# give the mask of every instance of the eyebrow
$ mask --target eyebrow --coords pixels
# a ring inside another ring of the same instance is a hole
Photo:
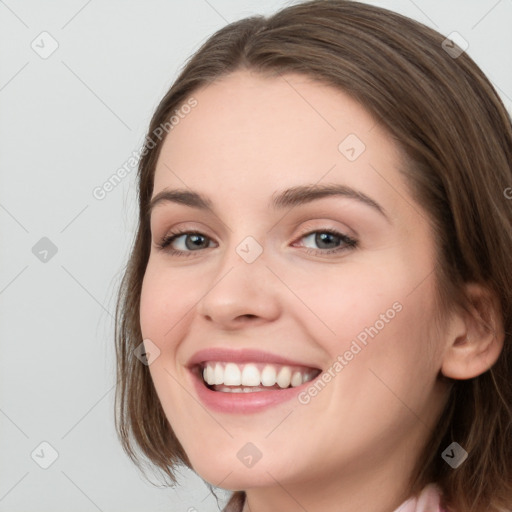
[[[272,196],[269,206],[272,210],[277,210],[294,207],[327,197],[335,196],[339,196],[357,200],[377,211],[389,221],[390,220],[384,208],[373,199],[362,192],[348,186],[339,184],[321,185],[314,184],[312,185],[301,185],[289,188],[285,190],[275,192]],[[148,209],[149,217],[156,206],[163,203],[170,202],[181,204],[202,210],[212,210],[213,204],[211,200],[206,196],[197,192],[185,189],[165,189],[154,196],[151,200]]]

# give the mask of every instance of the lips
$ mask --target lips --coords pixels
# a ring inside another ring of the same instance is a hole
[[[195,353],[189,360],[187,364],[198,398],[211,410],[226,413],[255,413],[296,398],[299,392],[319,377],[321,370],[303,361],[288,358],[267,352],[250,349],[235,350],[222,348],[209,348]]]
[[[305,390],[307,386],[314,385],[317,380],[321,378],[320,374],[311,380],[296,387],[281,388],[277,385],[272,387],[246,387],[226,386],[222,385],[216,386],[208,386],[204,381],[199,371],[200,366],[196,365],[190,372],[191,385],[194,390],[197,397],[207,409],[220,413],[231,414],[251,414],[262,413],[271,408],[277,407],[293,401],[297,401],[300,394]]]

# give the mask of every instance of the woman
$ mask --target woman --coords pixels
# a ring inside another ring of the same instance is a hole
[[[512,123],[494,88],[467,54],[435,31],[391,11],[355,2],[315,0],[288,7],[268,18],[254,17],[230,24],[212,36],[190,60],[154,113],[139,168],[139,226],[118,301],[117,355],[118,359],[117,426],[124,449],[138,463],[141,453],[175,482],[175,471],[182,462],[212,485],[235,491],[225,511],[316,510],[396,512],[496,512],[512,509],[512,442],[511,326],[512,208],[506,192],[512,184]]]

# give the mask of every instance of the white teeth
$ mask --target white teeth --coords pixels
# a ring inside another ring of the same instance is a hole
[[[218,385],[223,383],[224,379],[224,371],[222,366],[219,362],[215,364],[214,376],[214,380],[213,384],[214,384]]]
[[[216,391],[231,393],[248,393],[264,391],[264,388],[260,387],[233,387],[225,386],[221,385],[216,387]]]
[[[300,372],[297,371],[293,373],[291,380],[291,386],[294,387],[301,385],[303,382],[303,378]]]
[[[275,367],[274,367],[270,365],[266,365],[263,370],[261,374],[261,384],[264,386],[272,386],[276,384],[277,376]]]
[[[260,373],[257,367],[253,364],[246,364],[243,368],[241,378],[241,384],[244,386],[260,386]]]
[[[211,386],[216,386],[216,390],[220,391],[245,392],[261,391],[265,387],[281,388],[296,387],[311,380],[319,374],[321,370],[315,370],[298,367],[257,363],[238,364],[231,362],[227,363],[223,362],[207,362],[204,367],[202,373],[203,378],[206,383]],[[237,388],[227,386],[238,386]]]
[[[233,363],[227,363],[224,372],[224,384],[232,386],[241,386],[241,372],[237,364]]]
[[[277,384],[282,388],[286,388],[290,386],[291,380],[291,370],[289,367],[285,366],[283,367],[282,367],[277,376]]]
[[[207,366],[206,369],[206,380],[208,383],[213,382],[214,378],[214,371],[212,367],[211,366]]]

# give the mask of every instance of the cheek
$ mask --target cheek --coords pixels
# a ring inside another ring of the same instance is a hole
[[[434,288],[434,278],[424,279],[427,274],[418,267],[409,269],[396,258],[387,262],[382,261],[378,264],[348,267],[340,270],[333,268],[328,274],[303,276],[302,283],[297,277],[294,289],[310,310],[305,312],[301,321],[311,337],[328,353],[332,362],[339,356],[346,355],[345,359],[352,366],[386,365],[390,368],[406,368],[417,367],[419,371],[433,371],[425,362],[430,359],[430,348],[435,341],[432,321],[435,313]]]
[[[359,418],[364,418],[372,411],[393,424],[393,414],[402,415],[403,403],[417,404],[421,409],[426,390],[434,382],[436,373],[432,350],[436,342],[432,321],[435,311],[433,279],[426,280],[415,290],[415,286],[420,280],[416,274],[398,273],[389,272],[389,265],[386,271],[369,271],[365,274],[346,275],[330,282],[323,290],[324,297],[323,301],[317,289],[317,307],[322,307],[322,318],[335,334],[322,336],[322,344],[330,356],[335,375],[343,377],[333,379],[332,397],[325,397],[325,407],[329,407],[333,417],[339,417],[341,413],[336,404],[344,404],[343,410],[350,410]],[[334,368],[335,361],[341,363]]]
[[[331,424],[326,426],[322,435],[334,443],[340,434],[347,442],[346,453],[368,448],[369,452],[385,449],[375,444],[376,436],[381,435],[395,442],[399,436],[405,436],[408,429],[412,429],[417,420],[411,409],[421,417],[428,417],[428,401],[437,373],[433,367],[431,348],[435,342],[432,321],[435,306],[432,280],[427,280],[414,290],[420,279],[414,274],[388,272],[391,267],[387,266],[385,271],[367,269],[366,273],[348,272],[324,281],[322,285],[311,282],[309,288],[305,286],[302,293],[309,289],[306,302],[322,321],[312,316],[303,325],[328,354],[330,361],[325,369],[327,385],[307,390],[307,394],[302,396],[305,411],[331,418]],[[325,458],[340,456],[339,452]]]
[[[140,319],[141,331],[144,338],[151,338],[156,337],[157,333],[162,329],[160,325],[163,321],[162,314],[163,310],[161,301],[163,297],[163,288],[162,284],[154,279],[148,268],[144,277],[142,285],[140,301]]]
[[[328,272],[303,274],[302,279],[296,277],[292,288],[312,313],[305,316],[310,325],[317,324],[317,333],[330,340],[349,340],[375,323],[382,329],[381,315],[393,321],[410,288],[407,277],[396,278],[385,265],[371,267],[359,265],[348,265],[338,269],[333,266]],[[324,336],[330,332],[331,336]]]
[[[194,287],[193,282],[181,280],[178,272],[170,272],[155,265],[150,260],[142,284],[140,304],[140,321],[142,333],[145,338],[154,338],[162,341],[168,338],[172,327],[179,325],[179,321],[190,308],[187,296]]]

